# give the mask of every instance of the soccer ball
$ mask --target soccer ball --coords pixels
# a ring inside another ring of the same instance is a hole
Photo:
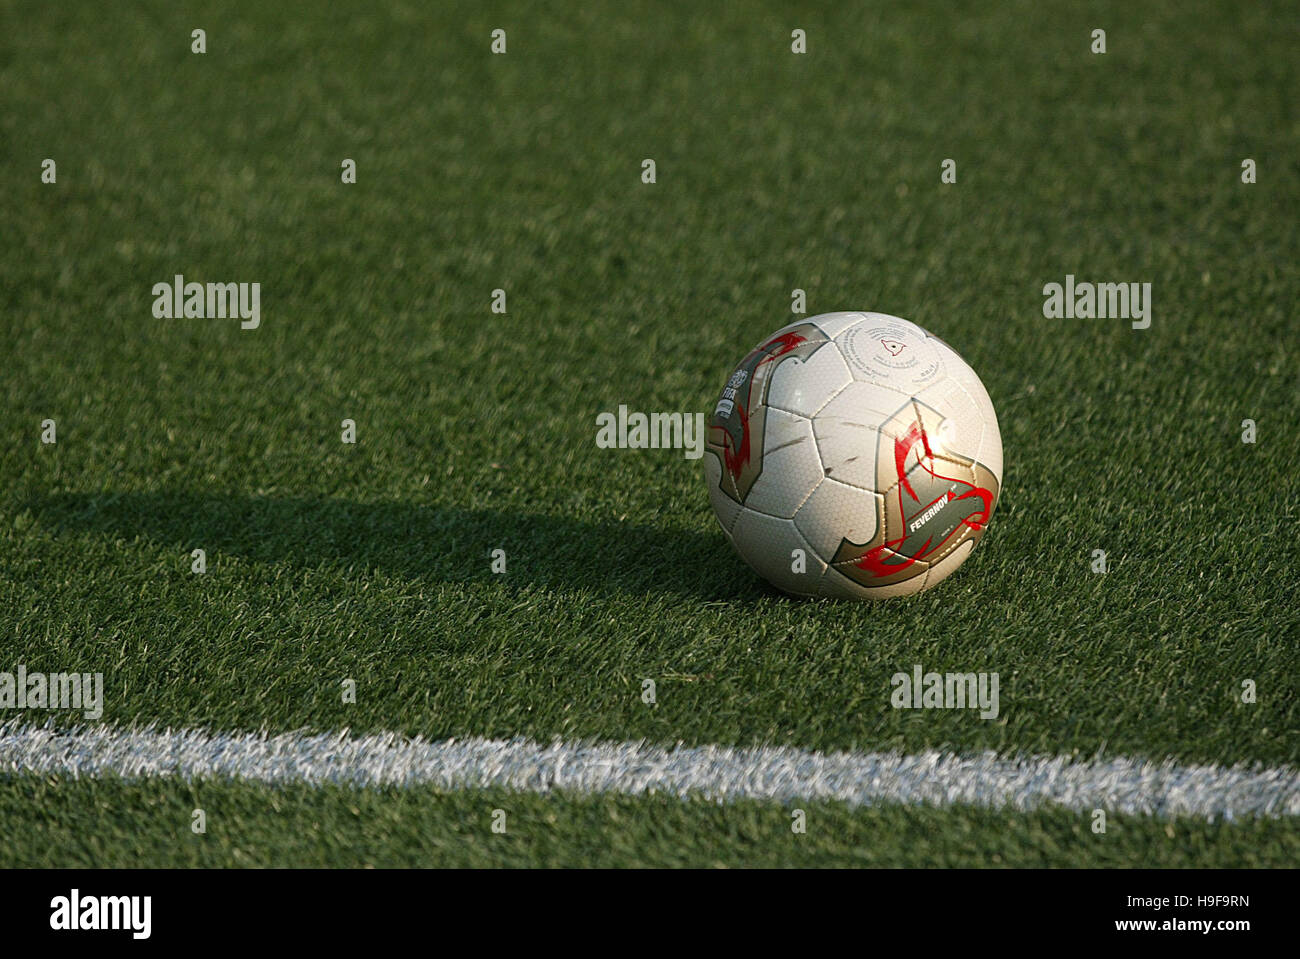
[[[784,592],[802,596],[875,599],[914,594],[934,585],[960,567],[981,538],[997,502],[1003,471],[1002,443],[994,409],[981,380],[949,345],[909,321],[880,313],[842,312],[817,315],[779,330],[751,352],[731,374],[710,418],[705,463],[710,499],[719,523],[739,555],[759,574]]]

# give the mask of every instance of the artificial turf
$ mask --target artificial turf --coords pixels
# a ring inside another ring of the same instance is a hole
[[[853,810],[836,803],[799,803],[791,807],[747,801],[725,805],[661,797],[514,794],[499,790],[441,793],[426,788],[369,790],[301,785],[273,789],[243,782],[128,784],[115,780],[23,779],[0,788],[0,814],[14,837],[0,848],[0,867],[217,867],[221,868],[344,867],[782,868],[787,867],[1108,868],[1138,865],[1149,868],[1288,867],[1300,856],[1300,837],[1288,823],[1272,819],[1231,823],[1108,816],[1104,833],[1092,831],[1093,816],[1056,810],[1022,813],[981,809],[886,806]]]
[[[1294,306],[1300,291],[1294,5],[920,4],[873,9],[592,3],[563,13],[521,5],[145,3],[106,14],[94,4],[8,4],[0,13],[0,229],[9,254],[0,261],[0,669],[103,671],[106,721],[233,729],[391,730],[433,737],[482,735],[1096,755],[1296,765],[1299,761],[1296,446],[1300,423]],[[999,414],[1007,475],[990,531],[964,568],[930,593],[878,606],[793,601],[760,584],[730,551],[708,508],[701,466],[674,450],[607,450],[594,443],[601,410],[707,411],[734,363],[763,336],[789,321],[794,288],[807,291],[809,312],[868,308],[907,316],[951,343],[983,378]],[[838,810],[842,829],[800,850],[773,845],[763,863],[850,863],[860,838],[912,820],[939,832],[932,845],[877,862],[973,861],[998,847],[1009,864],[1050,862],[1076,816]],[[254,864],[356,862],[281,830],[269,804],[340,816],[330,795],[223,785],[244,822],[217,854],[109,832],[99,864],[199,863]],[[665,837],[655,862],[754,862],[723,836],[700,841],[695,816],[739,830],[780,811],[683,807],[650,799],[517,798],[534,815]],[[373,860],[410,863],[413,836],[454,825],[492,798],[415,793],[363,796]],[[38,799],[72,829],[175,787],[45,784],[20,776],[0,785],[0,822],[24,822]],[[890,709],[890,675],[914,666],[1001,674],[1001,715]],[[1152,324],[1044,318],[1042,287],[1065,278],[1153,283]],[[261,282],[263,322],[153,318],[151,286],[181,273],[191,280]],[[1249,864],[1295,858],[1295,825],[1193,826],[1168,863]],[[559,833],[510,856],[475,851],[428,861],[577,863],[583,845]],[[1136,839],[1054,857],[1093,864],[1136,864],[1166,826],[1131,822]],[[490,31],[507,29],[508,53],[490,54]],[[808,54],[790,53],[793,28],[808,31]],[[192,29],[207,30],[207,54],[190,53]],[[957,160],[957,183],[939,182],[943,159]],[[1107,53],[1089,52],[1095,27],[1107,30]],[[339,182],[343,159],[356,159],[357,183]],[[1242,159],[1258,162],[1258,183],[1241,182]],[[636,865],[612,843],[601,863]],[[40,183],[45,157],[57,160],[57,183]],[[207,573],[190,573],[193,549],[207,551]],[[57,422],[57,444],[39,442],[44,419]],[[657,183],[641,182],[642,159],[657,161]],[[343,419],[356,421],[357,444],[340,442]],[[490,312],[493,290],[507,291],[507,313]],[[342,702],[342,679],[358,681],[357,702]],[[1257,443],[1240,441],[1245,418],[1258,423]],[[52,862],[17,849],[14,863]]]

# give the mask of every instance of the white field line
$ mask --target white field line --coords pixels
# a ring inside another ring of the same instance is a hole
[[[538,794],[560,789],[575,793],[662,794],[722,801],[747,799],[783,802],[838,800],[854,806],[888,803],[973,806],[1029,810],[1051,803],[1072,810],[1225,820],[1300,815],[1300,771],[1288,768],[1198,766],[1123,758],[1082,761],[1061,757],[1000,758],[991,753],[971,757],[931,752],[912,754],[857,752],[821,753],[785,747],[663,747],[637,743],[532,742],[477,739],[432,741],[389,734],[228,733],[99,726],[60,731],[12,722],[0,723],[0,774],[56,774],[76,778],[115,776],[125,778],[236,779],[266,783],[333,783],[360,787],[428,785],[447,790],[499,787]]]

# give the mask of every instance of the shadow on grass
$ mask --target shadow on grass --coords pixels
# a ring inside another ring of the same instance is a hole
[[[211,561],[230,554],[255,562],[313,568],[336,565],[356,577],[371,569],[425,582],[500,582],[506,586],[615,593],[668,593],[709,601],[750,600],[777,593],[758,580],[733,553],[720,531],[710,533],[501,510],[434,507],[387,502],[369,504],[327,499],[177,492],[151,493],[71,493],[31,499],[23,505],[56,535],[86,533],[133,541],[139,538],[183,554],[202,547]],[[507,574],[499,577],[490,572],[491,552],[497,548],[506,552]]]

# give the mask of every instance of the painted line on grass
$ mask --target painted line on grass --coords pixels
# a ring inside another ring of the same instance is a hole
[[[860,752],[821,753],[786,747],[664,747],[638,743],[595,743],[473,739],[433,741],[390,734],[229,733],[98,726],[61,730],[12,722],[0,723],[0,774],[55,774],[78,778],[226,778],[268,783],[342,784],[360,787],[430,785],[447,791],[493,787],[536,793],[564,790],[574,793],[662,794],[722,801],[746,799],[782,802],[837,800],[856,806],[890,803],[975,806],[1029,810],[1052,804],[1075,810],[1217,820],[1300,815],[1300,771],[1289,768],[1195,766],[1120,757],[1089,761],[1058,757],[1000,758],[992,753],[968,757],[931,751],[915,754]]]

